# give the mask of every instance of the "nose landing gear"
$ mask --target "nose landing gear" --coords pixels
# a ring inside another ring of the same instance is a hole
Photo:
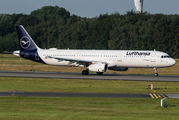
[[[154,68],[155,72],[154,76],[155,75],[156,78],[158,76],[157,69],[158,68]]]

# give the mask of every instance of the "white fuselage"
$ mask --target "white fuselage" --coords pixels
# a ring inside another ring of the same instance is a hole
[[[78,62],[74,62],[59,60],[52,58],[48,58],[47,56],[57,57],[62,58],[76,59],[85,60],[99,61],[104,62],[108,64],[108,67],[126,67],[145,68],[156,68],[169,67],[175,65],[176,61],[173,59],[169,57],[169,55],[163,52],[157,51],[149,51],[123,50],[59,50],[55,49],[47,50],[38,49],[38,52],[39,56],[46,64],[60,66],[78,66]],[[80,66],[83,67],[85,66]]]

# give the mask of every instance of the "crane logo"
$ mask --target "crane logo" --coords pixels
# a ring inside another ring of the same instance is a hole
[[[20,46],[24,49],[25,49],[29,48],[31,43],[30,39],[26,36],[23,36],[20,40]]]

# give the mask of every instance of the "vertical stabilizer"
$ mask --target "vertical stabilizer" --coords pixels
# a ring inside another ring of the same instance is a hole
[[[31,50],[38,49],[38,47],[27,32],[22,25],[17,25],[19,26],[16,26],[17,33],[18,35],[19,43],[21,50]]]

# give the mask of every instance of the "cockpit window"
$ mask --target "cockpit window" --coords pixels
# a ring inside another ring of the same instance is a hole
[[[170,56],[166,55],[162,55],[161,58],[172,58]]]

